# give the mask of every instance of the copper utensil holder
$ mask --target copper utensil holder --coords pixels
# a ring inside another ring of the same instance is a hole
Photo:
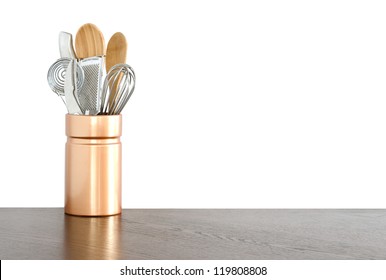
[[[98,116],[76,115],[66,114],[66,133],[67,137],[65,161],[65,213],[73,215],[84,216],[107,216],[121,213],[121,144],[120,140],[122,123],[122,119],[121,115],[102,115]]]

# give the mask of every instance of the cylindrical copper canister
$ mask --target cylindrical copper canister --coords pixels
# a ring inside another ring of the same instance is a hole
[[[67,141],[66,145],[65,182],[65,213],[74,215],[85,216],[104,216],[113,215],[121,213],[121,144],[120,139],[122,127],[122,120],[121,115],[102,115],[98,116],[78,115],[66,114],[66,129]]]

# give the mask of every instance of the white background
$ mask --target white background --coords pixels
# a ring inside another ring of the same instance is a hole
[[[260,279],[279,280],[286,279],[309,280],[341,279],[360,280],[367,279],[378,280],[385,279],[385,260],[315,260],[311,261],[307,260],[116,260],[112,261],[108,260],[41,260],[37,261],[25,260],[6,260],[2,262],[2,275],[4,279],[9,280],[29,279],[46,280],[56,279],[61,280],[73,279],[75,274],[77,278],[88,279],[91,277],[96,280],[115,279],[130,279],[134,280],[151,279],[159,279],[164,280],[175,279],[208,279],[219,278],[228,280],[241,279]],[[204,275],[199,275],[193,276],[189,275],[173,276],[120,275],[121,269],[143,269],[173,269],[177,266],[180,270],[180,273],[184,273],[185,269],[204,269]],[[221,274],[221,267],[267,267],[267,275],[248,275],[243,276],[237,275],[215,276],[215,267],[219,268],[217,273]]]
[[[123,113],[123,208],[182,207],[232,208],[295,207],[373,208],[385,207],[386,167],[386,5],[384,1],[181,1],[72,1],[2,1],[0,5],[0,77],[1,81],[0,140],[1,172],[0,183],[0,206],[62,207],[64,202],[64,118],[66,111],[62,102],[48,87],[45,76],[49,67],[58,57],[58,33],[63,30],[74,34],[81,25],[88,22],[95,23],[104,33],[106,42],[115,31],[122,31],[129,42],[128,63],[135,69],[137,77],[136,90]]]

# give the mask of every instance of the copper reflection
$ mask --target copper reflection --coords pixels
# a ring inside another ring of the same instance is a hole
[[[104,216],[113,215],[121,213],[121,145],[120,141],[121,131],[121,115],[101,116],[95,116],[73,115],[68,114],[66,117],[66,133],[67,137],[66,150],[65,179],[65,213],[74,215],[85,216]]]
[[[65,218],[65,258],[75,260],[85,259],[92,260],[103,260],[118,259],[122,258],[120,253],[121,243],[121,216],[119,215],[107,217],[81,217],[66,215]]]

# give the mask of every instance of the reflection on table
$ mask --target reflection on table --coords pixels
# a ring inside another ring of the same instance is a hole
[[[65,235],[64,233],[65,239],[65,259],[120,259],[121,227],[121,215],[118,215],[106,217],[81,217],[65,215]]]

